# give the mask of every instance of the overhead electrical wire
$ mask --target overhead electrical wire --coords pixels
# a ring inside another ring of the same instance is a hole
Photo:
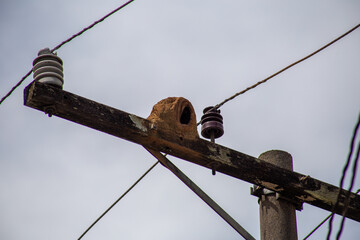
[[[339,230],[338,231],[336,238],[337,240],[340,239],[344,225],[345,221],[345,216],[347,212],[350,200],[350,192],[351,192],[355,181],[358,163],[360,152],[360,140],[357,147],[357,149],[356,154],[353,165],[351,181],[346,198],[344,202],[344,209],[342,214],[342,218]],[[359,118],[360,120],[360,115]]]
[[[62,46],[71,41],[75,38],[81,35],[85,32],[92,28],[96,25],[120,10],[125,7],[129,4],[135,0],[129,0],[129,1],[120,6],[93,23],[79,32],[75,34],[58,45],[51,50],[51,52],[53,52],[61,48]]]
[[[18,83],[12,87],[12,88],[0,101],[0,105],[16,90],[26,79],[26,78],[30,76],[32,72],[32,68],[28,73],[24,75]]]
[[[128,188],[111,206],[107,209],[91,224],[82,234],[78,239],[79,240],[97,223],[101,218],[105,216],[118,202],[128,193],[144,178],[159,162],[158,160],[157,162],[150,167],[139,179],[135,181],[133,185]]]
[[[360,27],[360,24],[357,24],[357,25],[338,37],[325,45],[317,50],[304,57],[301,59],[294,62],[275,73],[256,83],[239,92],[236,93],[228,98],[225,99],[221,102],[216,105],[212,108],[207,111],[209,112],[216,109],[217,109],[221,107],[226,103],[247,92],[252,89],[256,88],[258,86],[266,82],[272,78],[276,76],[294,66],[304,61],[318,53],[333,44],[341,39],[355,30],[359,27]],[[200,125],[201,121],[200,121],[196,125]]]
[[[305,240],[306,240],[315,232],[329,219],[330,219],[330,217],[335,213],[332,213],[330,214],[321,222],[307,235],[302,239]],[[357,195],[360,191],[360,190],[359,188],[356,192]]]
[[[107,14],[103,17],[93,23],[87,27],[83,29],[77,33],[73,35],[56,46],[50,51],[53,52],[59,49],[63,46],[82,34],[92,28],[96,25],[100,23],[112,15],[128,5],[129,4],[136,0],[130,0]],[[23,76],[19,82],[15,85],[13,87],[0,101],[0,106],[26,79],[26,78],[30,76],[32,72],[32,68],[28,73]]]
[[[350,200],[350,193],[353,187],[355,180],[355,179],[358,163],[360,151],[360,141],[358,144],[357,151],[354,162],[353,166],[351,183],[349,189],[348,188],[348,193],[345,200],[341,223],[336,238],[338,240],[340,239],[344,226],[345,222],[345,216],[347,212]]]
[[[349,30],[343,34],[325,45],[317,50],[313,52],[301,59],[295,62],[294,62],[275,73],[260,81],[239,92],[236,93],[230,97],[224,100],[218,104],[214,106],[215,107],[209,110],[209,111],[220,108],[222,106],[229,101],[232,100],[240,95],[241,95],[252,89],[253,89],[262,84],[266,82],[272,78],[276,76],[294,66],[304,61],[318,53],[336,42],[341,39],[355,30],[359,27],[360,27],[360,24],[357,24],[357,25]]]
[[[329,214],[322,222],[321,222],[306,236],[302,239],[305,240],[307,239],[316,231],[331,217],[334,213]]]
[[[348,155],[347,160],[343,168],[342,174],[339,186],[339,192],[337,198],[337,200],[333,208],[333,210],[337,208],[339,203],[341,193],[348,168],[351,162],[352,156],[354,149],[357,133],[359,129],[360,125],[360,114],[359,114],[357,122],[354,128],[352,138],[350,143],[350,147]],[[353,171],[352,175],[351,184],[348,190],[350,193],[355,179],[355,178],[358,160],[359,159],[359,155],[360,141],[359,143],[356,155],[353,166]],[[332,225],[334,217],[334,215],[332,215],[329,222],[328,232],[327,236],[327,240],[330,240],[330,238],[332,230]],[[341,225],[340,232],[339,230],[338,236],[341,235],[342,228],[344,219],[343,218]],[[343,217],[346,212],[348,206],[344,205]],[[347,203],[349,200],[349,194],[348,194],[345,199],[344,203]]]

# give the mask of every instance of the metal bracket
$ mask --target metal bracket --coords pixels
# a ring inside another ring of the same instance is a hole
[[[259,202],[262,195],[269,195],[274,194],[277,200],[281,199],[282,200],[292,203],[295,207],[296,210],[301,211],[303,208],[303,202],[300,201],[296,199],[290,198],[272,190],[267,189],[256,185],[253,185],[253,187],[250,187],[250,194],[259,198]]]

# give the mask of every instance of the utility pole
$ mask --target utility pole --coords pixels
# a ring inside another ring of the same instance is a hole
[[[260,227],[260,232],[261,240],[297,240],[297,230],[295,206],[293,203],[280,197],[278,193],[264,188],[262,192],[259,196]],[[290,171],[293,171],[293,167],[292,158],[290,154],[286,152],[278,150],[273,150],[262,153],[259,157],[259,159]]]
[[[194,110],[190,102],[183,98],[171,98],[163,100],[154,106],[152,114],[146,119],[137,116],[96,102],[63,90],[45,83],[33,82],[24,89],[24,105],[44,112],[50,116],[54,115],[59,117],[141,145],[149,149],[168,154],[245,181],[279,193],[282,198],[286,198],[301,202],[305,202],[314,206],[342,215],[345,205],[346,196],[349,195],[350,199],[347,211],[345,216],[360,222],[360,196],[314,178],[275,165],[265,161],[234,150],[199,138],[197,131],[196,118]],[[340,192],[339,205],[334,208]]]

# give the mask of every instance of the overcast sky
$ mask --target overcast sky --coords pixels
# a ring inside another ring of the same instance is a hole
[[[144,118],[149,115],[154,104],[168,96],[183,96],[192,103],[199,120],[204,107],[216,104],[233,94],[257,82],[324,45],[360,22],[360,2],[355,0],[343,1],[220,1],[138,0],[96,27],[61,48],[57,54],[64,62],[65,90]],[[28,239],[47,240],[75,239],[141,175],[157,161],[140,146],[56,117],[49,118],[42,112],[23,106],[23,88],[32,81],[32,76],[0,106],[0,238],[8,240]],[[293,154],[294,170],[337,186],[347,154],[352,131],[360,109],[360,28],[326,50],[276,77],[270,81],[224,105],[221,109],[224,120],[225,134],[217,143],[256,157],[267,150],[280,149]],[[236,232],[164,167],[159,165],[87,234],[83,239],[242,239]],[[4,96],[31,68],[38,51],[46,46],[51,48],[125,2],[110,0],[31,0],[2,0],[0,4],[0,97]],[[212,177],[210,170],[175,158],[170,159],[257,239],[259,239],[259,215],[257,198],[249,194],[251,184],[219,173]],[[297,212],[298,234],[300,240],[330,213],[304,203],[304,210]],[[360,234],[360,224],[347,219],[342,239],[357,239]],[[310,239],[326,239],[327,225],[316,232]],[[339,220],[337,216],[334,226],[333,238],[338,229]],[[360,183],[357,178],[354,189],[360,188]]]

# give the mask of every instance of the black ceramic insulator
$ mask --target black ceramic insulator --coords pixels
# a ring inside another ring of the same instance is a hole
[[[204,114],[201,119],[201,126],[202,124],[201,131],[201,135],[205,138],[211,139],[213,135],[213,139],[221,137],[224,133],[223,122],[223,118],[220,114],[220,110],[214,109],[212,108],[214,107],[208,107],[203,110]]]

